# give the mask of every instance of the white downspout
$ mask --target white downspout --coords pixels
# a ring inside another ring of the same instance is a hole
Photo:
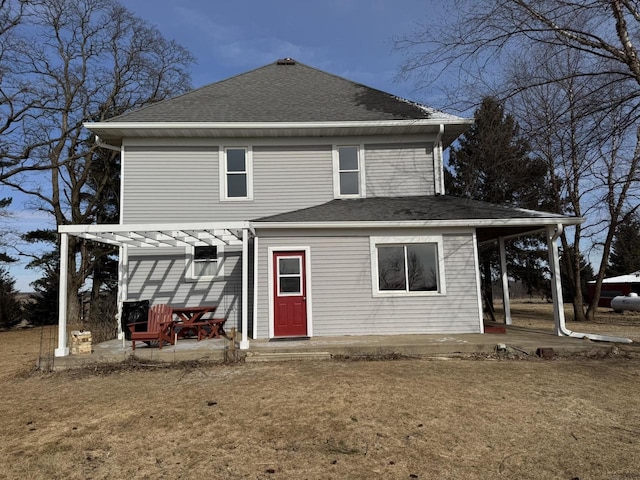
[[[505,325],[512,325],[512,319],[510,307],[510,303],[508,279],[506,256],[505,240],[504,237],[499,237],[498,242],[499,240],[500,263],[501,267],[501,275],[503,294],[503,302],[504,314],[505,316],[504,321]]]
[[[563,229],[563,225],[559,223],[555,226],[547,226],[547,237],[549,252],[549,261],[551,269],[552,295],[554,306],[554,311],[555,333],[559,336],[567,336],[575,338],[586,338],[591,340],[622,343],[632,343],[632,340],[627,338],[574,332],[566,328],[563,306],[563,302],[557,238],[562,234]]]
[[[69,351],[67,339],[67,292],[68,270],[68,233],[61,233],[60,244],[59,288],[58,329],[58,348],[55,349],[54,354],[55,357],[69,356]]]
[[[444,124],[440,124],[438,133],[435,138],[433,147],[434,165],[434,186],[435,194],[445,194],[443,164],[442,137],[444,133]]]

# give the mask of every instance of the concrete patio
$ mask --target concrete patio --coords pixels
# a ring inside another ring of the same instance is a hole
[[[605,352],[611,349],[615,344],[574,338],[556,336],[549,332],[538,331],[509,325],[504,333],[429,335],[365,336],[317,337],[306,339],[252,340],[249,350],[238,350],[236,341],[236,353],[247,362],[266,361],[315,360],[339,357],[366,357],[405,356],[418,358],[429,357],[448,357],[470,355],[490,355],[502,348],[507,352],[535,356],[538,349],[552,349],[555,355],[579,354]],[[181,339],[174,345],[167,345],[160,349],[139,343],[134,353],[130,341],[113,340],[93,345],[92,354],[74,355],[50,359],[54,370],[78,367],[86,364],[123,361],[133,355],[141,359],[165,362],[194,361],[225,361],[232,346],[229,337],[208,340]],[[637,349],[636,343],[622,347]]]

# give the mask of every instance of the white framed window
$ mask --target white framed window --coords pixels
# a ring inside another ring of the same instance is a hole
[[[190,280],[211,280],[222,275],[222,247],[216,246],[210,246],[192,246],[187,248],[187,278]]]
[[[220,200],[253,200],[253,166],[252,151],[251,147],[228,147],[220,149]]]
[[[365,197],[364,149],[362,145],[334,145],[333,150],[334,193],[334,198]]]
[[[443,240],[441,235],[401,237],[370,237],[372,272],[372,290],[374,296],[410,296],[441,295],[445,294],[445,286]]]

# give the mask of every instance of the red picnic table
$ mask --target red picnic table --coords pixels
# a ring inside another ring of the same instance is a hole
[[[203,318],[205,314],[213,314],[216,310],[217,306],[195,306],[191,307],[173,307],[172,312],[180,319],[174,323],[174,327],[181,327],[177,334],[178,338],[184,338],[185,336],[194,335],[200,340],[206,338],[220,338],[221,335],[225,335],[223,327],[226,319],[222,318]]]

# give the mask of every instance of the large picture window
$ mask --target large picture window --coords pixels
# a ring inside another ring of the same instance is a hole
[[[244,147],[228,147],[223,150],[220,163],[221,165],[220,173],[221,181],[221,198],[228,200],[243,200],[252,199],[253,194],[252,189],[252,152],[250,148]]]
[[[358,146],[335,146],[334,151],[334,197],[364,197],[364,167],[362,148]]]
[[[371,239],[372,271],[373,290],[375,294],[384,295],[415,295],[440,294],[444,293],[444,272],[442,252],[442,240],[440,236],[430,236],[428,237],[411,237],[407,239],[399,238],[379,237]]]

